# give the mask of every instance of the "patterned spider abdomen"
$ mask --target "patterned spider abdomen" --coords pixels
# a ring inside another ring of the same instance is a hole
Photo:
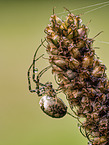
[[[54,98],[55,97],[46,96],[48,95],[44,96],[41,98],[39,103],[41,108],[43,111],[45,113],[50,116],[54,118],[60,118],[66,115],[67,111],[67,107],[61,99],[56,97]]]
[[[109,81],[105,72],[106,68],[95,55],[95,51],[92,46],[93,39],[88,38],[87,33],[88,28],[84,25],[81,24],[81,20],[79,16],[75,16],[75,15],[71,13],[67,16],[66,20],[62,20],[55,15],[55,14],[51,16],[50,20],[50,24],[45,29],[46,37],[48,42],[47,49],[46,49],[49,55],[49,61],[52,67],[52,72],[57,75],[60,81],[58,83],[60,89],[65,93],[70,106],[72,110],[75,105],[77,107],[76,114],[80,117],[84,117],[85,119],[81,126],[85,130],[86,136],[93,145],[109,145],[109,138],[108,134],[109,132],[108,121],[109,95]]]

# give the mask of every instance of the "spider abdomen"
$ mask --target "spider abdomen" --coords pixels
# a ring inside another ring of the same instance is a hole
[[[60,118],[66,115],[67,111],[67,107],[61,99],[56,97],[54,98],[55,97],[51,97],[46,95],[41,98],[39,103],[41,108],[43,111],[45,113],[50,116],[54,118]]]

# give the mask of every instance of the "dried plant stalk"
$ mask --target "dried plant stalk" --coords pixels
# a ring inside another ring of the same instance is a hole
[[[65,94],[70,106],[73,112],[74,107],[77,107],[75,114],[80,117],[84,117],[85,119],[80,126],[85,132],[84,136],[86,136],[90,142],[94,145],[109,145],[109,127],[108,123],[109,119],[109,112],[108,114],[109,106],[109,81],[105,72],[106,68],[104,64],[102,64],[96,54],[94,49],[92,45],[94,40],[93,38],[88,38],[87,32],[88,30],[87,26],[81,24],[80,16],[76,16],[70,12],[65,20],[62,20],[54,14],[50,18],[50,23],[45,29],[45,33],[47,34],[46,39],[48,43],[46,49],[49,55],[49,61],[52,67],[52,71],[58,78],[58,83],[59,87]]]

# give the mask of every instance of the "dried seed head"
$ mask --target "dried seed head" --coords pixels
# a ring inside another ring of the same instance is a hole
[[[57,75],[57,77],[61,80],[58,85],[61,90],[66,94],[66,97],[72,110],[75,105],[77,107],[76,114],[81,117],[81,116],[85,118],[85,119],[81,126],[82,126],[86,133],[86,136],[90,142],[94,145],[98,144],[102,145],[106,145],[109,144],[109,141],[107,141],[109,128],[108,130],[107,128],[107,124],[106,120],[109,115],[108,111],[109,97],[109,81],[107,77],[105,72],[106,68],[105,65],[103,65],[95,54],[95,50],[93,49],[92,45],[94,41],[90,38],[88,38],[87,34],[88,30],[87,26],[83,25],[81,25],[81,20],[79,16],[76,16],[70,12],[69,13],[66,19],[67,20],[61,20],[55,15],[51,16],[50,20],[51,24],[45,29],[46,31],[48,43],[47,51],[49,54],[49,62],[51,63],[52,67],[52,72]],[[52,45],[56,45],[53,48]]]

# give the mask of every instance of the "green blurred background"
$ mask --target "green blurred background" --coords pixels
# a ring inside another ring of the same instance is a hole
[[[0,94],[0,145],[64,145],[87,145],[87,140],[81,135],[77,126],[77,121],[71,117],[67,115],[61,119],[53,119],[44,114],[41,110],[39,106],[39,99],[36,94],[30,93],[28,89],[27,78],[27,70],[29,66],[32,62],[33,55],[36,49],[40,43],[41,37],[43,40],[45,36],[44,32],[44,28],[49,24],[49,19],[52,12],[53,7],[55,6],[55,12],[58,13],[64,12],[63,6],[71,10],[82,7],[99,3],[106,1],[100,0],[39,0],[41,1],[33,0],[4,0],[0,0]],[[92,20],[88,26],[90,29],[89,36],[91,38],[101,31],[105,31],[97,37],[94,46],[96,47],[100,47],[100,49],[96,49],[96,53],[107,67],[107,76],[109,73],[109,67],[108,63],[109,59],[108,55],[109,53],[109,44],[99,42],[104,41],[109,42],[109,5],[102,8],[83,15],[81,17],[85,25],[91,20]],[[41,80],[42,82],[51,81],[55,82],[50,70],[43,75],[45,76]],[[47,60],[41,59],[37,65],[40,70],[48,65]],[[98,6],[94,7],[90,7],[86,9],[72,12],[75,14],[82,14],[87,11],[91,10],[98,7]],[[38,55],[45,53],[45,49],[42,47]],[[63,94],[59,94],[60,97],[67,103]],[[58,15],[64,19],[67,13]],[[46,53],[45,57],[47,57]],[[56,84],[53,85],[56,86]]]

